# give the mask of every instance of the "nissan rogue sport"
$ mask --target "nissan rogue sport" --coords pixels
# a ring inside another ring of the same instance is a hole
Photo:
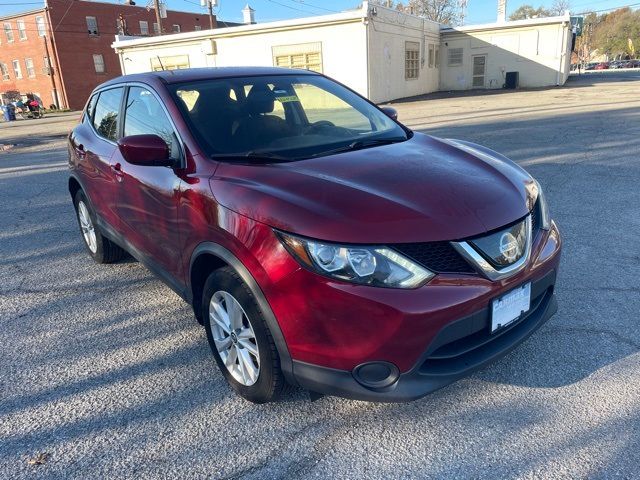
[[[460,140],[437,138],[412,131],[398,122],[393,108],[380,108],[339,83],[314,72],[273,68],[216,68],[146,73],[119,77],[94,89],[80,121],[69,135],[70,192],[86,249],[97,263],[115,262],[128,253],[139,260],[188,302],[203,325],[215,360],[231,387],[244,398],[259,403],[275,399],[286,381],[300,386],[316,395],[327,394],[372,401],[407,401],[421,397],[506,354],[541,326],[557,309],[554,290],[562,242],[538,182],[510,160],[486,147]]]

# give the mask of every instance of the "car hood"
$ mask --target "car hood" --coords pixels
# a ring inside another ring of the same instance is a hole
[[[444,140],[417,133],[405,142],[287,163],[243,165],[222,162],[210,180],[212,192],[220,204],[236,212],[284,231],[323,240],[350,243],[397,243],[456,240],[474,236],[506,225],[526,215],[531,207],[530,191],[534,181],[525,171],[501,155],[478,145],[456,140]]]

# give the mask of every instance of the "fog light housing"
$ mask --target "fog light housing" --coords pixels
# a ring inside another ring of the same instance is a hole
[[[369,389],[378,390],[387,388],[395,384],[399,377],[399,369],[392,363],[381,361],[363,363],[355,367],[352,373],[355,379],[363,386]]]

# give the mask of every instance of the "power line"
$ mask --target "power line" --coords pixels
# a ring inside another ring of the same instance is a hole
[[[578,14],[576,15],[583,15],[591,13],[598,13],[611,11],[629,7],[639,6],[640,4],[640,3],[633,3],[635,4],[620,5],[622,6],[613,7],[605,9],[597,10],[585,11]]]
[[[305,10],[298,8],[273,0],[267,0],[270,2],[284,7],[287,8],[305,13],[311,14],[313,15],[314,13],[307,10]]]
[[[325,7],[316,6],[315,4],[312,4],[303,0],[290,0],[290,1],[307,6],[309,7],[334,13],[341,13],[338,11],[334,10],[325,8]]]

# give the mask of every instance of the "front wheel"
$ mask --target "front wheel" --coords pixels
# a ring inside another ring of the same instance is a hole
[[[284,382],[276,347],[261,310],[249,288],[234,270],[228,266],[215,271],[209,276],[204,286],[202,310],[208,341],[215,359],[221,371],[232,388],[245,399],[255,403],[265,403],[276,399],[281,392]]]
[[[95,222],[95,216],[83,191],[79,189],[74,198],[74,203],[77,215],[78,222],[85,246],[93,259],[98,263],[113,263],[125,257],[126,253],[123,249],[102,235]]]

